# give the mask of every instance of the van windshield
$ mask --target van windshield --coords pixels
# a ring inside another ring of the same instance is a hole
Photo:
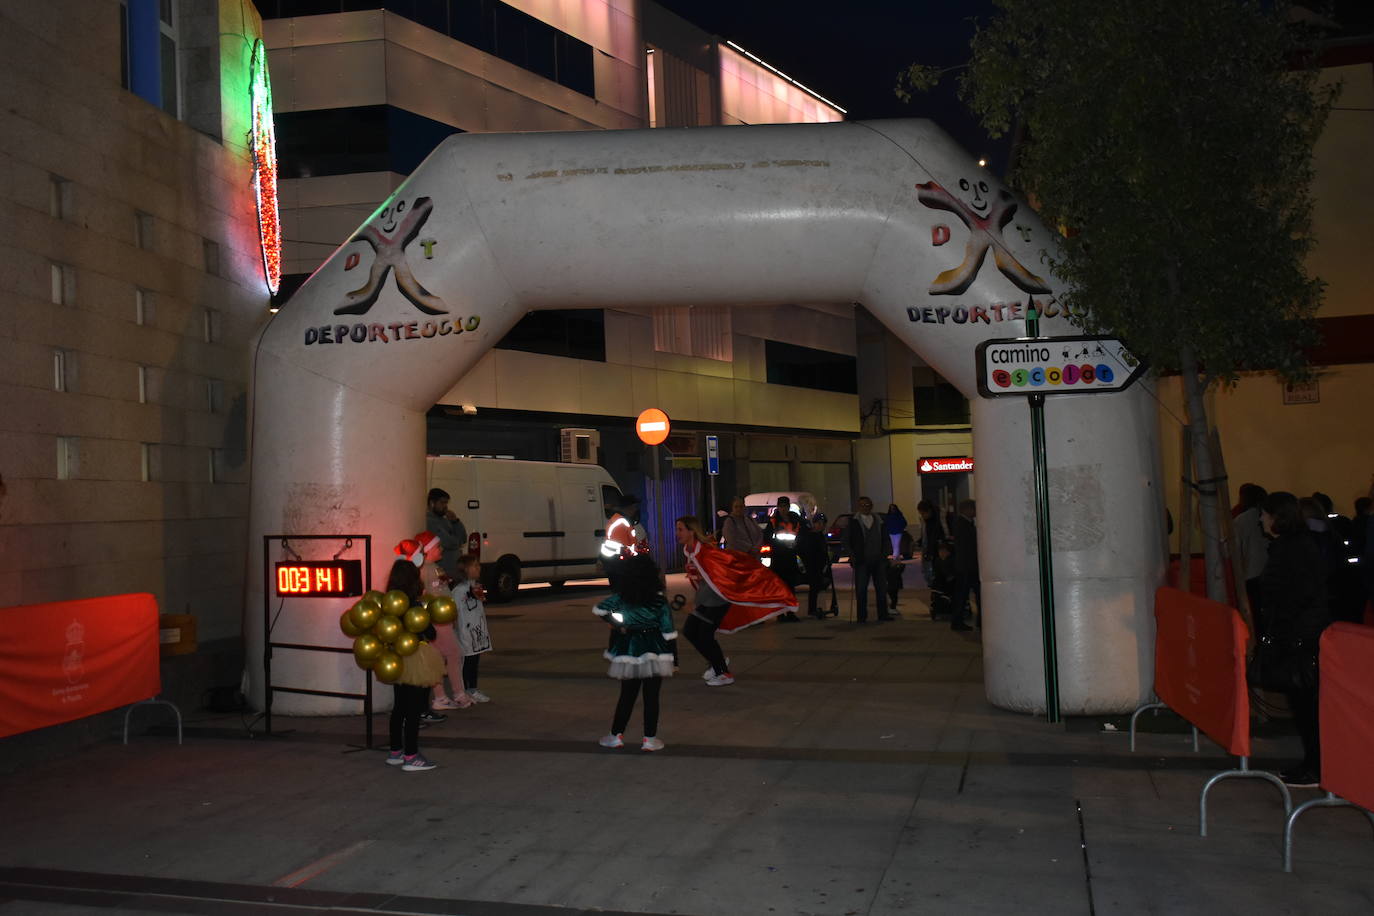
[[[757,506],[755,507],[746,507],[745,512],[746,516],[752,519],[761,526],[767,526],[771,510],[775,507],[769,506]]]

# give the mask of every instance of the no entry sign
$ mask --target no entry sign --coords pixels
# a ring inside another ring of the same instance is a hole
[[[1145,366],[1131,354],[1120,339],[1098,336],[1024,338],[983,341],[976,349],[978,390],[981,396],[986,397],[1116,392],[1125,389],[1144,372]]]
[[[670,430],[670,421],[668,415],[662,410],[655,408],[649,408],[640,413],[636,421],[636,432],[641,441],[648,445],[655,446],[662,444],[668,438]]]

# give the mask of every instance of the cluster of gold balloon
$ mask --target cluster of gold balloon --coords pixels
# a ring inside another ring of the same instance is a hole
[[[384,593],[372,589],[340,616],[340,628],[344,634],[353,638],[353,655],[358,666],[373,673],[382,683],[393,683],[401,677],[405,658],[415,653],[420,644],[418,634],[426,630],[432,623],[438,625],[452,623],[457,613],[456,602],[449,596],[423,595],[420,605],[412,606],[408,594],[397,589]]]

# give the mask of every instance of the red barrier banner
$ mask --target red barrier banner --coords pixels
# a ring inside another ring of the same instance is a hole
[[[1340,621],[1327,628],[1320,641],[1319,717],[1321,736],[1321,787],[1367,809],[1374,810],[1374,712],[1374,628]]]
[[[6,635],[0,642],[0,737],[70,721],[153,697],[160,692],[158,608],[152,594],[128,594],[90,599],[0,608],[0,631]]]
[[[1248,630],[1236,609],[1174,588],[1162,587],[1156,591],[1155,614],[1157,625],[1155,653],[1155,691],[1161,701],[1235,756],[1250,756],[1249,697],[1245,673]]]

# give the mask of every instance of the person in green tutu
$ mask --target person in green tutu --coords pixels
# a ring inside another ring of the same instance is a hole
[[[605,748],[624,747],[624,733],[641,690],[644,696],[644,735],[641,746],[642,751],[660,751],[665,745],[657,736],[660,694],[663,678],[671,676],[674,665],[673,648],[668,644],[677,638],[671,612],[662,595],[660,571],[649,556],[642,554],[625,560],[617,583],[618,591],[595,606],[594,613],[609,625],[613,636],[603,656],[610,661],[608,676],[621,681],[621,689],[610,732],[598,742]]]

